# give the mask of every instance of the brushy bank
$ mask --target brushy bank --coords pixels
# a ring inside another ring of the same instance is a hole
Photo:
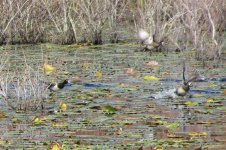
[[[0,9],[2,13],[0,16],[1,21],[0,28],[1,33],[0,38],[0,44],[32,43],[48,42],[52,43],[63,44],[86,43],[101,44],[105,42],[117,43],[121,40],[130,39],[136,39],[137,31],[142,28],[146,30],[154,36],[156,41],[163,41],[166,48],[171,50],[178,50],[182,51],[188,49],[195,49],[197,53],[196,56],[198,60],[216,60],[221,58],[222,51],[224,43],[224,35],[226,24],[225,14],[226,10],[226,2],[222,0],[215,1],[211,0],[153,0],[139,0],[135,1],[125,0],[75,0],[56,0],[52,1],[42,0],[20,0],[16,1],[11,0],[7,1],[1,1]]]

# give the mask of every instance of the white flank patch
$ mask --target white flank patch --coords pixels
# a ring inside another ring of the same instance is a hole
[[[57,87],[57,84],[55,85],[51,88],[52,91],[56,91],[60,89]]]
[[[147,32],[142,29],[140,31],[139,29],[138,35],[141,41],[142,40],[143,41],[148,39],[149,37],[149,36],[148,32]]]

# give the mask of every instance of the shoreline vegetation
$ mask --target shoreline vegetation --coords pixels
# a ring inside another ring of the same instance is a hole
[[[226,2],[223,0],[216,1],[210,0],[172,0],[168,1],[160,0],[140,0],[136,1],[122,0],[115,0],[111,1],[105,0],[59,0],[53,1],[39,0],[21,0],[17,1],[10,0],[6,1],[1,1],[0,10],[1,8],[0,41],[0,45],[11,44],[33,44],[42,43],[67,44],[86,44],[97,45],[105,43],[116,43],[124,41],[131,41],[131,39],[138,39],[138,33],[141,28],[154,36],[154,41],[163,43],[162,49],[169,51],[173,51],[196,50],[196,60],[217,60],[221,57],[225,42],[224,37],[225,36],[226,22],[225,16],[226,10]]]
[[[0,29],[1,33],[0,40],[0,45],[9,44],[34,44],[39,43],[72,44],[81,43],[102,44],[106,40],[111,43],[116,43],[128,39],[136,39],[138,30],[142,28],[155,37],[156,42],[164,39],[164,47],[168,49],[179,50],[194,49],[197,51],[196,58],[199,60],[215,60],[220,58],[225,41],[224,36],[226,25],[225,13],[226,11],[226,2],[223,0],[216,1],[210,0],[172,0],[168,1],[160,0],[140,0],[136,1],[120,0],[115,0],[111,1],[105,0],[67,0],[59,0],[53,1],[39,0],[22,0],[16,1],[11,0],[7,1],[1,1],[1,20]]]

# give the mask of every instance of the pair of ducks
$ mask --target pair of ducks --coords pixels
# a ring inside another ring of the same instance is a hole
[[[180,86],[176,88],[172,96],[174,99],[177,96],[182,96],[182,97],[186,95],[187,95],[187,93],[189,92],[191,85],[192,87],[192,82],[196,80],[198,77],[198,75],[197,75],[190,79],[186,81],[185,74],[185,63],[183,63],[183,85]],[[48,87],[49,90],[52,91],[56,91],[64,88],[65,86],[65,85],[69,84],[70,85],[74,84],[74,82],[70,80],[64,80],[63,82],[59,83],[51,83]]]
[[[144,48],[145,50],[149,49],[153,49],[152,48],[159,50],[158,49],[161,47],[164,40],[164,38],[159,42],[157,42],[155,38],[155,34],[154,33],[151,37],[151,35],[149,35],[149,33],[142,29],[140,31],[139,29],[138,35],[141,42],[141,44],[145,46]],[[185,76],[185,64],[184,62],[183,69],[183,85],[180,86],[176,88],[172,96],[174,98],[178,96],[184,96],[189,92],[191,85],[192,87],[192,82],[196,80],[198,76],[196,76],[186,81]]]

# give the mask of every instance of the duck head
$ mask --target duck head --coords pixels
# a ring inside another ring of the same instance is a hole
[[[60,89],[65,88],[63,87],[67,84],[69,84],[69,80],[65,80],[62,82],[57,84],[58,88]]]

